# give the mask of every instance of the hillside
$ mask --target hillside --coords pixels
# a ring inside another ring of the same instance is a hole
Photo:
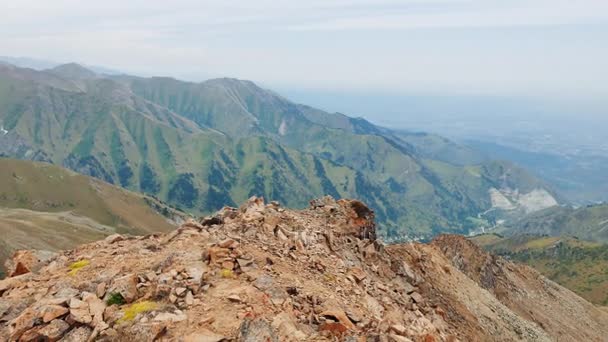
[[[608,243],[608,204],[599,204],[597,205],[590,205],[578,208],[558,206],[535,212],[525,216],[518,220],[514,220],[506,224],[504,228],[500,229],[500,232],[506,235],[521,234],[529,234],[544,235],[562,237],[562,236],[575,237],[585,240]]]
[[[608,306],[608,245],[598,243],[582,241],[577,239],[531,235],[519,235],[511,237],[503,237],[493,234],[474,236],[471,240],[485,249],[495,254],[503,256],[515,261],[529,265],[550,279],[573,291],[591,302],[600,305]]]
[[[43,258],[35,252],[22,252],[10,264],[20,275],[0,281],[0,339],[25,341],[47,339],[106,341],[150,341],[156,339],[194,341],[325,341],[346,340],[441,341],[601,341],[608,333],[608,314],[529,268],[490,255],[460,236],[442,236],[429,245],[414,243],[385,246],[377,240],[373,212],[360,201],[325,198],[312,201],[308,210],[290,210],[254,197],[238,209],[227,208],[198,222],[190,221],[172,233],[134,237],[116,236]]]
[[[146,234],[154,232],[167,232],[175,226],[169,221],[182,215],[157,200],[131,192],[50,164],[0,158],[0,247],[0,265],[17,249],[27,249],[56,250],[72,248],[80,244],[98,240],[113,233]]]
[[[200,83],[190,83],[162,77],[102,76],[71,63],[42,72],[5,65],[0,67],[0,155],[23,159],[48,161],[135,191],[151,194],[173,205],[194,213],[209,213],[227,204],[239,203],[254,195],[261,195],[292,207],[305,207],[309,198],[325,195],[362,198],[374,208],[382,229],[380,233],[390,239],[426,238],[444,231],[465,233],[481,225],[490,225],[506,213],[536,210],[539,206],[520,201],[520,197],[542,195],[541,208],[555,204],[554,195],[546,184],[509,163],[494,161],[462,166],[463,162],[473,161],[472,151],[439,137],[432,137],[421,140],[408,133],[397,132],[340,114],[332,114],[292,102],[251,82],[233,79],[215,79]],[[509,204],[487,217],[477,218],[495,207],[495,193],[503,194]]]

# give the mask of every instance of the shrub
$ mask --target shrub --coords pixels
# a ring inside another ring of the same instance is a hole
[[[124,298],[121,294],[116,292],[112,292],[111,294],[110,292],[108,299],[107,298],[106,303],[108,306],[115,305],[122,305],[126,303],[126,302]]]
[[[233,278],[234,276],[234,274],[232,270],[226,269],[225,268],[220,271],[220,276],[223,278]]]
[[[151,311],[158,309],[159,305],[155,302],[147,301],[143,301],[141,302],[133,304],[124,310],[124,316],[119,320],[124,322],[128,321],[132,321],[138,314]]]
[[[78,272],[78,271],[87,266],[90,264],[90,260],[84,259],[73,263],[69,265],[70,272],[68,274],[71,276],[75,276]]]

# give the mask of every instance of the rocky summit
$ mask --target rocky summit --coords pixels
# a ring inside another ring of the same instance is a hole
[[[364,203],[354,200],[335,200],[330,197],[313,200],[306,210],[290,210],[254,197],[239,208],[225,207],[214,215],[187,222],[171,233],[140,236],[111,235],[107,239],[62,252],[18,251],[7,264],[9,278],[0,281],[0,341],[366,341],[605,341],[608,334],[608,314],[525,266],[512,263],[484,252],[463,237],[444,235],[427,244],[414,243],[387,245],[376,239],[374,213]]]

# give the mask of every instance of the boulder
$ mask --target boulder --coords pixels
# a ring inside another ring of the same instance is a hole
[[[61,316],[66,315],[69,311],[69,309],[63,306],[59,305],[46,305],[41,308],[41,310],[42,318],[44,323],[47,323],[52,321]]]
[[[21,314],[11,321],[9,323],[9,333],[11,337],[11,340],[18,340],[21,335],[33,327],[38,319],[39,313],[32,308],[26,308]]]
[[[339,309],[334,309],[332,310],[327,310],[320,313],[320,316],[326,317],[335,320],[343,325],[348,329],[355,329],[354,325],[349,319],[344,311]]]
[[[38,329],[38,333],[42,340],[52,342],[57,341],[70,329],[70,325],[64,321],[59,319],[52,320],[48,325],[41,327],[43,328]]]
[[[98,298],[96,294],[85,292],[82,297],[83,301],[88,304],[89,313],[92,317],[92,327],[96,327],[103,322],[103,315],[106,307],[106,303],[102,300]]]
[[[266,321],[262,319],[258,318],[256,319],[247,319],[240,324],[239,332],[239,336],[238,341],[243,342],[255,342],[259,341],[272,342],[278,342],[279,340],[277,336],[272,329],[271,325]]]
[[[17,276],[28,273],[37,271],[49,262],[53,258],[57,256],[57,253],[39,250],[20,250],[15,252],[12,258],[5,263],[7,274],[11,277]]]
[[[81,326],[73,329],[66,334],[60,341],[61,342],[87,342],[92,334],[92,329],[89,327],[85,326]]]
[[[137,299],[138,294],[137,290],[138,278],[135,274],[129,274],[122,277],[114,279],[111,289],[108,293],[120,293],[126,302],[130,303]]]

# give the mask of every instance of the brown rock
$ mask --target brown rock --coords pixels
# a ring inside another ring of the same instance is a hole
[[[109,244],[112,244],[117,242],[122,241],[125,239],[122,235],[118,234],[114,234],[105,238],[104,241]]]
[[[92,322],[92,318],[88,309],[70,309],[70,314],[68,317],[68,321],[76,322],[86,324],[88,324]]]
[[[186,305],[190,306],[194,304],[194,297],[191,291],[188,291],[185,297],[185,301]]]
[[[331,318],[336,320],[346,327],[348,329],[355,329],[355,328],[354,324],[350,321],[344,311],[343,311],[339,309],[336,309],[332,310],[328,310],[320,313],[321,317],[322,316]]]
[[[175,314],[171,313],[163,312],[154,317],[154,321],[165,322],[180,322],[186,320],[187,320],[187,316],[184,314]]]
[[[65,307],[58,305],[46,305],[41,308],[41,310],[42,318],[44,323],[47,323],[53,321],[53,320],[66,314],[69,312],[69,309]]]
[[[231,238],[226,238],[228,239],[223,240],[220,242],[218,244],[219,247],[224,248],[236,249],[241,244],[235,240]]]
[[[413,342],[412,340],[406,337],[394,334],[389,334],[388,337],[390,342]]]
[[[21,286],[25,284],[24,283],[26,275],[21,276],[11,277],[0,280],[0,295],[7,291]]]
[[[103,316],[106,306],[105,302],[97,297],[95,294],[85,292],[83,295],[83,301],[87,303],[89,308],[89,312],[92,317],[92,326],[95,327],[99,324],[103,322]]]
[[[138,294],[137,289],[138,279],[135,274],[129,274],[119,278],[114,279],[113,283],[112,288],[109,292],[116,292],[121,294],[127,303],[131,303],[137,298]]]
[[[33,327],[36,322],[38,318],[38,312],[31,308],[27,308],[16,318],[9,322],[9,333],[12,340],[17,340],[25,332]]]
[[[232,302],[237,303],[243,302],[242,301],[242,300],[238,295],[234,294],[232,295],[227,296],[227,299]]]
[[[64,321],[59,319],[55,319],[45,326],[38,330],[38,334],[46,341],[52,342],[57,341],[68,331],[70,327],[69,324]]]
[[[196,332],[191,334],[190,334],[184,338],[184,342],[219,342],[225,340],[225,337],[221,335],[217,334],[214,333],[206,329],[201,329]]]
[[[274,317],[271,326],[279,332],[279,339],[282,341],[288,340],[292,340],[299,341],[306,340],[308,336],[297,328],[294,317],[286,312],[283,312]]]
[[[229,257],[230,251],[229,249],[220,247],[210,247],[207,251],[207,257],[210,264],[214,264],[220,262],[224,259],[228,257]]]
[[[347,332],[348,328],[344,325],[342,323],[336,322],[331,322],[329,323],[323,323],[323,324],[319,326],[319,332],[328,332],[332,335],[340,336]]]
[[[412,292],[414,293],[410,294],[411,298],[415,301],[414,302],[419,304],[423,302],[423,297],[417,292]]]
[[[403,325],[397,324],[395,324],[390,327],[391,329],[392,330],[399,335],[405,336],[407,331],[407,330]]]
[[[364,280],[367,276],[367,275],[361,268],[355,267],[350,270],[350,271],[353,276],[358,283]]]
[[[60,341],[61,342],[87,342],[92,333],[92,329],[86,326],[81,326],[76,328],[75,328],[68,332]]]
[[[57,256],[57,253],[47,251],[29,250],[20,250],[15,252],[12,258],[5,263],[7,273],[11,277],[21,275],[39,270],[43,265],[47,264],[49,260]]]
[[[96,288],[96,294],[99,298],[103,298],[104,297],[106,293],[106,290],[107,284],[104,282],[100,283],[99,283]]]
[[[271,325],[266,321],[262,319],[258,318],[253,320],[247,319],[243,321],[239,329],[239,337],[238,341],[243,342],[256,342],[260,341],[269,342],[279,342],[278,338],[272,329]]]
[[[175,294],[180,297],[181,297],[185,296],[187,289],[182,287],[179,287],[175,289]]]

